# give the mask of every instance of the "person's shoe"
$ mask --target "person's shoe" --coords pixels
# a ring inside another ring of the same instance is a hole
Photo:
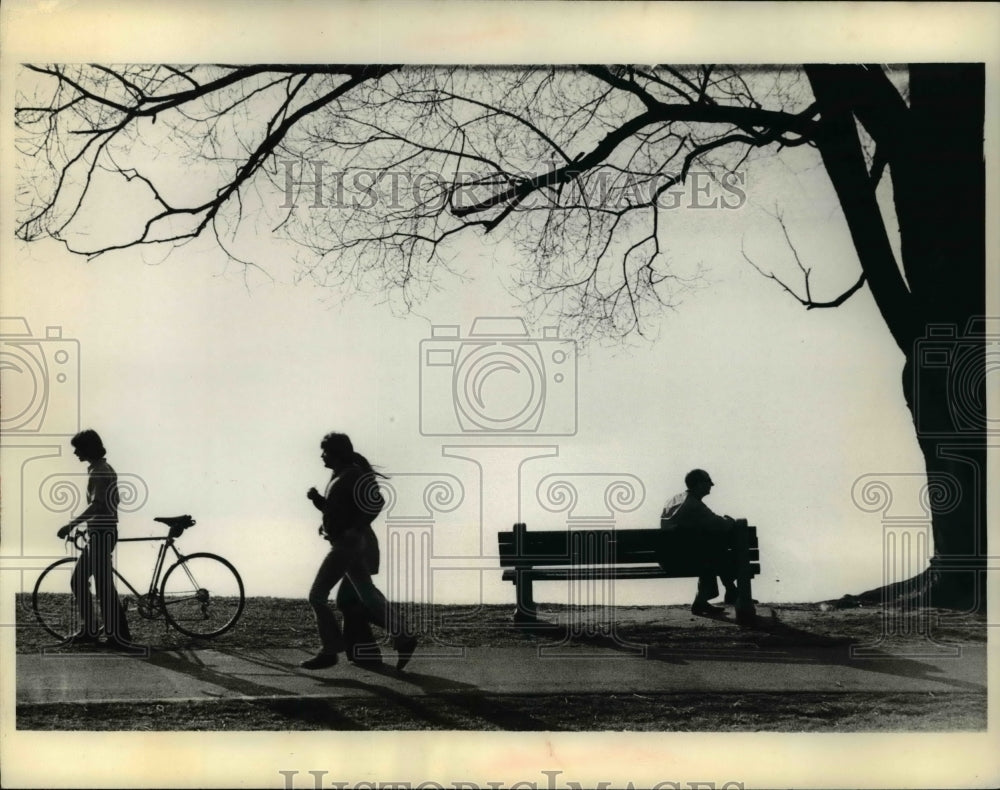
[[[350,646],[345,651],[348,662],[360,665],[365,665],[373,663],[380,664],[382,661],[382,655],[378,645],[373,643],[363,643]]]
[[[377,669],[383,667],[383,661],[380,651],[376,650],[356,650],[347,652],[347,656],[349,663],[363,669]]]
[[[416,637],[411,636],[409,637],[402,637],[396,641],[395,648],[398,654],[396,669],[401,672],[411,659],[415,651],[418,641]]]
[[[738,593],[734,592],[727,592],[724,598],[724,604],[731,605],[735,605],[738,601]],[[751,599],[751,604],[757,604],[760,602],[756,599]]]
[[[379,670],[384,666],[382,659],[378,658],[365,658],[359,659],[350,660],[350,664],[361,669],[374,671]]]
[[[148,648],[142,645],[116,638],[111,638],[102,644],[107,649],[130,655],[148,655]]]
[[[692,614],[700,616],[713,617],[722,617],[725,613],[725,609],[711,605],[711,604],[699,602],[696,601],[692,606],[691,609]]]
[[[299,666],[305,669],[312,670],[318,670],[333,667],[338,663],[338,656],[334,653],[320,653],[312,658],[300,662]]]
[[[97,634],[91,634],[83,631],[79,631],[65,639],[59,644],[60,647],[79,646],[96,646],[101,643]]]

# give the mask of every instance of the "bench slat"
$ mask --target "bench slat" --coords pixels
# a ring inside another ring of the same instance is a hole
[[[620,542],[637,541],[644,542],[652,535],[667,537],[679,534],[674,531],[669,531],[658,528],[642,528],[640,529],[577,529],[538,531],[525,531],[524,536],[530,542],[538,542],[555,538],[564,539],[568,535],[596,535],[607,536]],[[515,543],[515,534],[512,530],[498,532],[498,541],[501,545]],[[757,530],[755,526],[750,525],[746,527],[749,545],[757,545]]]
[[[620,580],[666,578],[687,578],[700,575],[704,569],[693,566],[680,566],[663,568],[658,565],[650,566],[616,567],[612,566],[604,567],[539,568],[509,569],[502,572],[502,581],[516,582],[519,575],[538,581],[600,579],[615,579]],[[749,567],[751,576],[759,575],[761,566],[757,563],[751,563]]]
[[[587,530],[524,532],[519,542],[514,532],[498,532],[500,567],[547,565],[545,566],[656,563],[660,557],[691,554],[690,536],[655,529],[636,529],[632,530]],[[749,560],[759,560],[755,528],[748,528]]]
[[[617,553],[611,553],[607,555],[574,554],[567,556],[553,556],[511,555],[501,559],[500,567],[519,567],[581,565],[606,565],[610,564],[625,565],[636,565],[660,562],[660,554],[655,551],[637,551],[625,554]],[[752,549],[747,552],[747,559],[751,561],[760,561],[759,549]],[[668,560],[663,561],[669,565]]]
[[[660,566],[634,566],[627,568],[554,568],[521,570],[520,573],[529,575],[533,580],[576,580],[594,578],[637,579],[660,578],[671,578]],[[516,569],[508,569],[501,574],[504,581],[515,581],[518,573]]]
[[[681,533],[656,529],[614,529],[586,530],[569,530],[525,532],[521,544],[524,549],[540,553],[564,553],[569,545],[602,545],[606,543],[613,543],[628,550],[648,546],[652,542],[684,542],[685,536]],[[498,532],[498,544],[502,551],[513,551],[517,543],[516,534],[511,531]],[[747,530],[748,547],[758,546],[758,541],[755,527],[749,526]]]

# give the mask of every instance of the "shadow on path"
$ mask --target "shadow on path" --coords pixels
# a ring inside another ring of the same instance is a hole
[[[487,695],[476,685],[438,676],[408,670],[402,673],[385,664],[364,671],[418,686],[424,695],[411,695],[380,685],[363,684],[352,678],[322,678],[322,686],[343,688],[362,688],[376,692],[384,700],[393,702],[413,717],[438,727],[450,729],[470,729],[467,721],[461,716],[448,716],[441,709],[440,701],[445,700],[448,706],[467,716],[472,716],[503,730],[534,731],[552,728],[547,723],[529,714],[509,708],[494,695]]]
[[[540,621],[520,626],[524,636],[552,641],[538,646],[540,653],[557,657],[559,648],[571,648],[564,654],[570,656],[576,647],[584,646],[616,651],[632,657],[682,665],[693,660],[835,666],[856,670],[881,673],[903,678],[941,683],[963,692],[986,693],[985,671],[982,684],[947,676],[939,665],[921,659],[934,658],[941,660],[942,656],[897,655],[872,649],[863,657],[851,656],[851,648],[862,644],[858,639],[820,634],[786,624],[777,618],[757,615],[751,623],[738,624],[730,618],[706,618],[723,625],[730,625],[737,635],[753,634],[750,640],[715,646],[711,642],[725,642],[725,631],[706,635],[697,646],[670,646],[671,630],[666,626],[659,634],[643,635],[643,642],[632,641],[629,634],[619,634],[613,627],[610,633],[587,633],[560,623]]]
[[[217,652],[234,657],[244,663],[269,670],[276,676],[308,678],[318,688],[351,690],[366,693],[399,709],[401,721],[417,720],[435,728],[448,729],[469,729],[466,717],[470,716],[503,730],[532,730],[551,729],[551,725],[529,714],[506,707],[498,697],[485,694],[475,685],[435,675],[410,671],[400,672],[388,665],[363,670],[366,676],[371,676],[374,682],[367,682],[355,676],[336,675],[341,665],[322,675],[265,655],[231,649]],[[254,699],[280,715],[306,723],[336,730],[367,730],[372,728],[363,716],[365,705],[364,697],[302,697],[282,687],[260,682],[207,665],[195,652],[185,651],[180,653],[153,653],[148,661],[154,665]],[[422,694],[409,694],[378,681],[379,676],[421,688]],[[447,708],[455,709],[456,716],[447,715]]]
[[[762,649],[759,656],[753,654],[755,660],[777,663],[829,665],[880,673],[917,680],[928,680],[948,685],[959,691],[982,693],[986,691],[984,674],[982,684],[948,677],[940,666],[921,658],[937,658],[952,661],[958,658],[929,655],[895,655],[890,652],[873,650],[865,657],[851,656],[851,647],[863,646],[859,639],[818,634],[786,624],[776,617],[758,616],[746,627],[766,636],[757,643]],[[724,658],[730,659],[734,656],[731,650]],[[712,658],[708,654],[702,658]],[[669,649],[666,654],[669,660]]]

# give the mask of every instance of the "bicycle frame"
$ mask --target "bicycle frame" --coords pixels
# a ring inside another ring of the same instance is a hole
[[[116,543],[160,541],[164,543],[160,547],[155,561],[147,595],[155,601],[158,594],[168,549],[172,550],[178,562],[185,557],[175,546],[176,538],[169,535],[163,536],[136,537],[118,538]],[[113,570],[114,576],[124,584],[137,599],[142,598],[143,594],[114,566]],[[82,548],[75,538],[74,540],[78,549]]]

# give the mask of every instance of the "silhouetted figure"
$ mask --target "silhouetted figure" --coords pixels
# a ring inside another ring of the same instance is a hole
[[[685,476],[686,491],[668,500],[661,515],[661,529],[682,532],[690,543],[691,548],[707,561],[723,558],[731,547],[735,528],[735,521],[727,516],[718,516],[703,503],[703,498],[709,494],[714,484],[709,474],[701,469],[694,469]],[[691,611],[697,615],[718,616],[724,613],[724,609],[712,605],[708,602],[720,594],[715,574],[699,576],[696,596]],[[737,603],[737,591],[734,573],[719,574],[726,591],[724,603]]]
[[[313,609],[322,645],[321,652],[300,664],[307,669],[320,669],[335,666],[340,652],[348,650],[348,658],[361,665],[380,662],[369,622],[383,628],[393,637],[393,644],[398,654],[397,669],[403,669],[413,655],[418,640],[409,633],[397,609],[388,602],[372,581],[372,574],[377,572],[379,564],[379,546],[371,525],[384,506],[375,471],[365,457],[355,452],[348,436],[341,433],[329,433],[322,439],[321,446],[323,464],[333,473],[324,495],[312,487],[306,494],[323,515],[320,532],[332,545],[322,563],[309,593],[309,602]],[[342,632],[328,601],[332,588],[343,579],[336,601],[344,614],[346,635]]]
[[[71,580],[71,587],[79,610],[81,629],[68,639],[66,643],[98,645],[99,641],[99,624],[88,580],[93,579],[107,638],[106,646],[127,651],[134,650],[128,625],[114,582],[112,553],[117,542],[119,496],[116,473],[106,459],[106,451],[99,435],[95,431],[87,429],[77,434],[70,440],[79,461],[88,463],[87,508],[57,532],[58,537],[65,539],[81,524],[86,524],[89,541],[78,558]]]

